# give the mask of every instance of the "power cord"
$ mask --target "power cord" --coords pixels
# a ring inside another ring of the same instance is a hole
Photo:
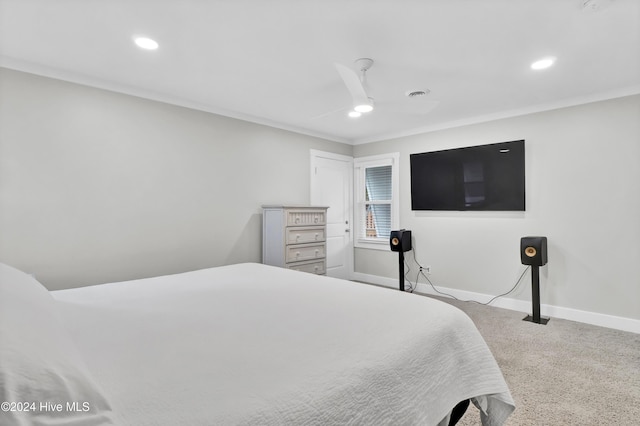
[[[422,275],[430,285],[436,293],[447,296],[455,300],[465,302],[470,302],[482,305],[488,305],[498,298],[505,296],[513,292],[517,288],[525,274],[530,268],[530,266],[527,266],[518,279],[512,288],[508,291],[502,294],[496,296],[489,300],[488,302],[484,303],[473,300],[462,300],[450,294],[438,290],[424,272],[424,267],[417,261],[415,247],[412,249],[413,253],[414,262],[418,265],[419,269],[417,276],[416,274],[415,286],[408,280],[411,285],[410,288],[410,292],[413,293],[418,283],[420,275]],[[411,270],[408,265],[406,266],[410,269],[407,273]]]
[[[409,264],[405,258],[404,263],[405,264],[407,271],[406,269],[405,276],[405,281],[409,284],[407,289],[406,287],[405,292],[413,293],[414,291],[417,287],[417,282],[418,284],[417,278],[415,285],[411,282],[408,276],[411,271],[411,268]]]

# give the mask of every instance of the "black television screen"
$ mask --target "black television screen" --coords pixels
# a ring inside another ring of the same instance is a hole
[[[466,210],[483,211],[525,211],[525,140],[508,142],[415,154],[410,154],[411,194],[412,210],[439,210],[462,211]]]

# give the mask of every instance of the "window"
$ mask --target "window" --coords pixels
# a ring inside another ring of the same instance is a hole
[[[398,228],[398,173],[399,153],[394,153],[368,157],[358,158],[354,160],[356,188],[355,226],[356,224],[355,247],[366,248],[389,250],[389,237],[391,230]]]

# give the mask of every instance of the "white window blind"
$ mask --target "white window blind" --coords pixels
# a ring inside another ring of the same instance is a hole
[[[365,169],[365,209],[366,237],[381,238],[387,238],[391,230],[391,214],[392,192],[392,165],[387,166],[371,167]]]

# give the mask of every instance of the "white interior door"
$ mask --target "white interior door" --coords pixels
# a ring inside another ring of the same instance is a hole
[[[353,157],[318,151],[311,149],[311,193],[310,200],[312,205],[329,207],[327,214],[326,271],[329,276],[347,279],[351,278],[353,271],[353,253],[352,222],[353,214],[352,207]]]

